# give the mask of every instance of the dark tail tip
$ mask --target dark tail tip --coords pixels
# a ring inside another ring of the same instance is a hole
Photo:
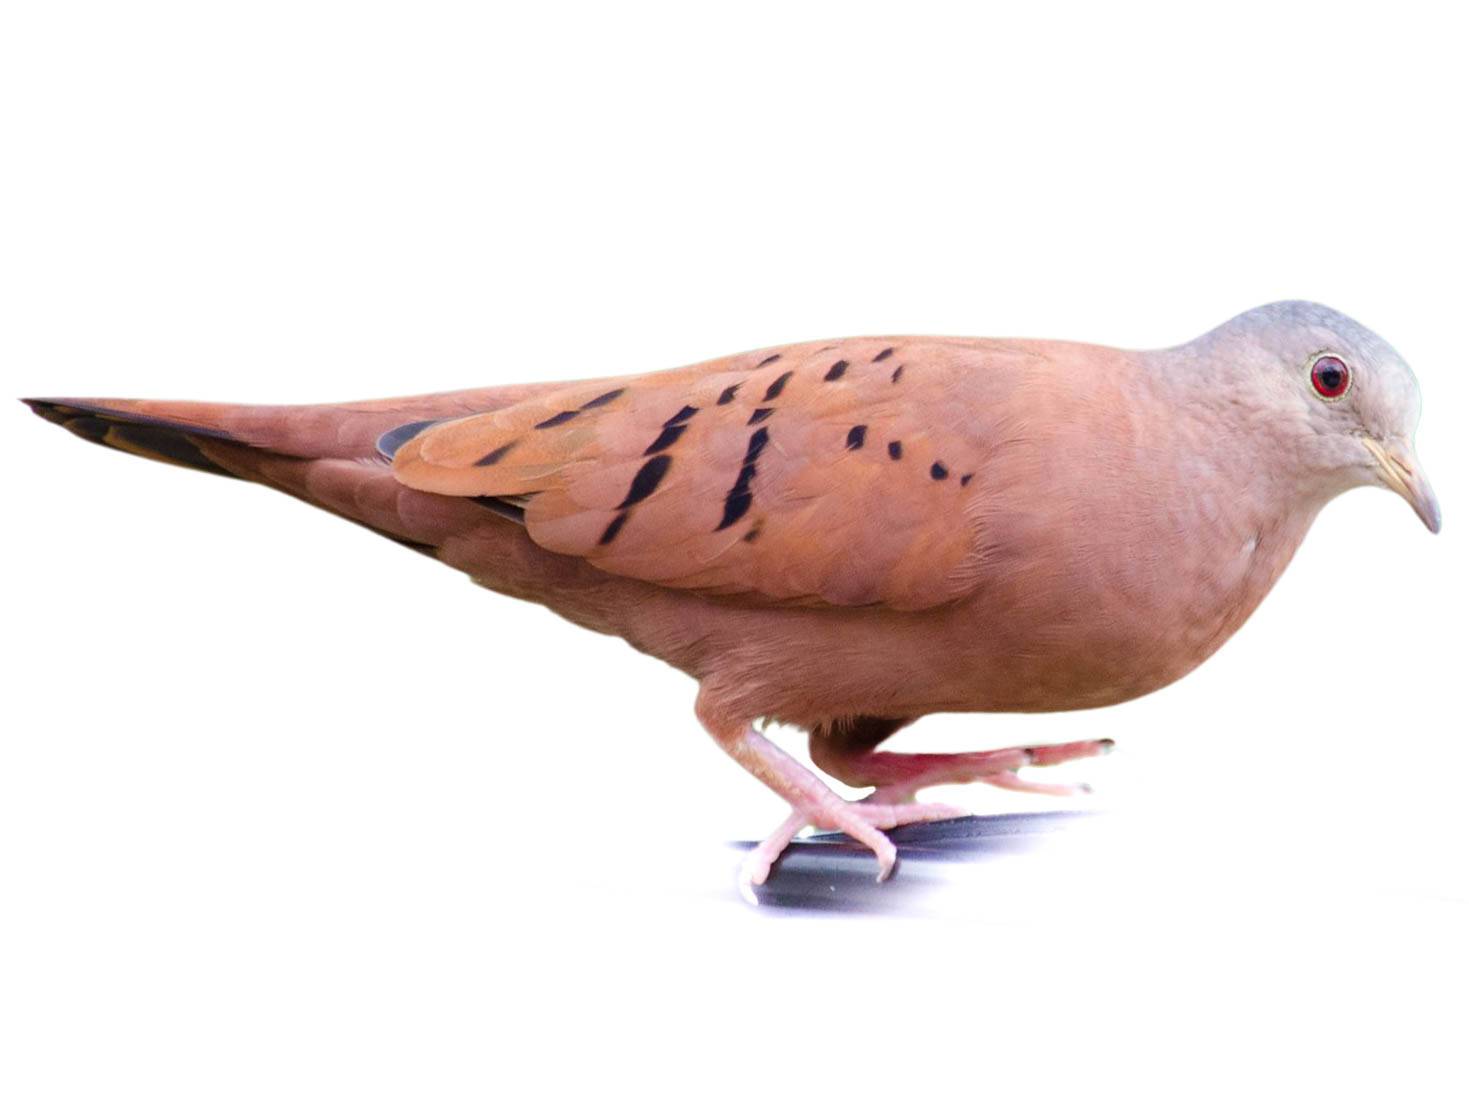
[[[24,398],[19,399],[39,416],[51,422],[65,425],[64,407],[54,400],[34,398]]]
[[[26,398],[21,400],[39,416],[66,429],[84,440],[120,451],[209,473],[237,477],[202,453],[194,438],[229,438],[221,434],[87,402],[55,399]]]

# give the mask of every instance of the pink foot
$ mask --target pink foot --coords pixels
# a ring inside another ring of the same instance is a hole
[[[952,805],[929,803],[888,804],[843,801],[833,795],[833,803],[823,801],[811,809],[794,809],[774,832],[750,851],[742,865],[739,879],[741,894],[754,903],[753,887],[766,883],[773,864],[801,830],[808,826],[841,831],[871,849],[878,860],[878,882],[887,879],[896,864],[897,850],[881,831],[910,823],[939,821],[962,817],[970,812]]]
[[[870,803],[899,804],[913,799],[920,789],[936,785],[980,782],[1010,790],[1050,795],[1069,796],[1090,794],[1090,786],[1083,784],[1048,784],[1021,779],[1017,771],[1028,766],[1048,766],[1109,753],[1115,744],[1109,739],[959,754],[902,754],[875,752],[853,761],[853,772],[860,778],[873,777],[877,787],[864,799]]]

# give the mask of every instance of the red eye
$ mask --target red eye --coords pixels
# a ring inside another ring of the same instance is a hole
[[[1320,396],[1327,399],[1338,399],[1346,393],[1350,385],[1350,373],[1346,364],[1336,356],[1322,355],[1315,360],[1311,369],[1311,380],[1315,389]]]

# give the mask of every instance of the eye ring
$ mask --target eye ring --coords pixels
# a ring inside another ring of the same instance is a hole
[[[1339,401],[1350,391],[1352,383],[1352,374],[1346,363],[1339,357],[1329,353],[1322,353],[1314,357],[1309,372],[1311,383],[1318,396],[1325,401]]]

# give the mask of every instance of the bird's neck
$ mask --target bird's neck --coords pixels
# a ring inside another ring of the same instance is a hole
[[[1283,573],[1323,505],[1341,489],[1314,459],[1297,426],[1278,416],[1278,401],[1252,387],[1247,373],[1218,368],[1185,349],[1145,354],[1138,374],[1147,398],[1174,419],[1164,447],[1172,451],[1170,469],[1178,473],[1180,483],[1171,504],[1172,554],[1192,595],[1187,622],[1179,626],[1188,639],[1179,649],[1195,664],[1209,655],[1249,617]]]
[[[1261,526],[1295,534],[1296,544],[1326,502],[1355,483],[1343,476],[1334,441],[1321,437],[1304,417],[1282,408],[1279,392],[1269,386],[1270,372],[1249,361],[1218,356],[1208,347],[1196,344],[1141,354],[1139,378],[1151,397],[1183,422],[1184,432],[1215,467],[1214,473],[1232,487]]]

